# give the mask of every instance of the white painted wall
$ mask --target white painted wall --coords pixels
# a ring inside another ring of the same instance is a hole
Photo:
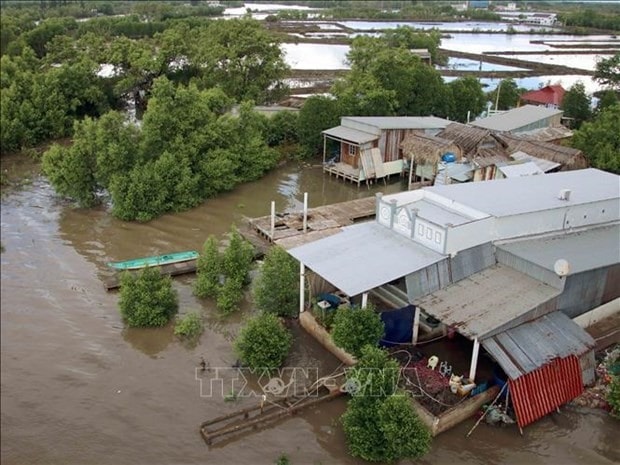
[[[617,299],[602,305],[584,314],[580,315],[572,320],[581,327],[586,328],[608,317],[620,313],[620,298]]]
[[[443,253],[445,240],[446,240],[446,230],[440,226],[428,221],[422,219],[416,216],[414,225],[415,229],[413,237],[413,240],[439,253]]]
[[[447,232],[446,244],[445,249],[442,253],[449,254],[454,254],[458,252],[496,239],[495,220],[494,216],[481,219],[472,221],[461,225],[450,227]]]

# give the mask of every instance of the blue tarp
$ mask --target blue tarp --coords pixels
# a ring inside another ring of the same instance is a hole
[[[411,343],[413,335],[413,324],[415,309],[415,305],[410,305],[396,310],[381,311],[380,315],[385,327],[385,333],[383,338],[379,344],[384,347],[390,347],[404,343]]]

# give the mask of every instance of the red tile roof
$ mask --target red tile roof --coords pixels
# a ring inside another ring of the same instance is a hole
[[[527,92],[521,95],[520,100],[523,102],[534,103],[548,105],[554,105],[561,106],[565,91],[561,85],[549,85],[538,90]]]

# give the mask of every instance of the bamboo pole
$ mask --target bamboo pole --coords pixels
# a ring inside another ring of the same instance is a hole
[[[468,438],[480,423],[485,417],[489,410],[490,410],[500,397],[506,387],[507,387],[508,383],[506,383],[502,388],[494,400],[491,404],[485,411],[483,414],[469,432],[467,433],[466,438]]]

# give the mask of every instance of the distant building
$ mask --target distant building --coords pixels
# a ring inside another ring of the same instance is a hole
[[[560,110],[532,105],[525,105],[518,108],[477,120],[471,123],[474,126],[487,129],[494,131],[518,133],[546,127],[559,126],[563,112]]]
[[[557,15],[553,13],[535,13],[527,17],[523,21],[529,24],[534,24],[544,26],[552,26],[556,23],[557,19]]]
[[[468,8],[473,9],[488,9],[489,5],[489,1],[487,0],[470,0],[468,3]]]
[[[564,95],[566,91],[561,85],[548,85],[538,90],[526,92],[520,96],[520,105],[526,105],[524,104],[543,106],[556,109],[561,107]]]

